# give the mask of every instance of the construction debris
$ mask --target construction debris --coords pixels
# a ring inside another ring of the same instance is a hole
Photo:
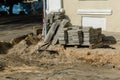
[[[67,45],[82,46],[88,46],[90,47],[94,45],[95,48],[95,44],[96,45],[97,45],[102,42],[102,32],[101,28],[96,28],[96,29],[91,27],[87,27],[81,26],[83,27],[76,25],[71,25],[70,21],[67,19],[66,19],[64,14],[62,13],[52,13],[48,14],[46,21],[47,27],[47,34],[45,38],[44,43],[43,45],[47,43],[53,44],[54,45],[58,43],[59,41],[59,44],[63,45]],[[98,46],[96,46],[96,47],[100,47]]]
[[[57,21],[53,23],[45,38],[44,43],[50,43],[50,42],[52,39],[56,31],[56,30],[58,27],[60,23],[60,21]]]
[[[56,29],[56,34],[54,36],[52,43],[53,45],[57,44],[58,40],[59,35],[58,37],[59,34],[62,36],[62,34],[60,34],[62,31],[66,31],[65,30],[66,25],[67,27],[69,23],[69,20],[65,19],[63,19],[60,24],[60,27],[59,25],[57,31]],[[67,36],[66,37],[67,39]],[[64,30],[63,30],[63,29],[64,29]]]
[[[47,28],[47,32],[48,32],[52,25],[56,20],[60,20],[64,19],[64,14],[62,13],[50,13],[49,15],[48,13],[46,20]]]

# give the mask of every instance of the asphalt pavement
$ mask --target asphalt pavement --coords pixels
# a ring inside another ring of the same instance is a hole
[[[35,26],[36,27],[43,27],[41,26],[42,24],[42,16],[40,15],[18,15],[20,16],[16,16],[2,17],[0,19],[0,41],[8,41],[14,38],[27,34],[32,32],[32,28]]]

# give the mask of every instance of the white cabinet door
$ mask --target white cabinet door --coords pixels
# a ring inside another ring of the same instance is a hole
[[[53,12],[60,12],[60,11],[62,8],[62,0],[47,0],[47,8],[46,12],[48,13]]]
[[[102,28],[102,30],[106,30],[106,18],[92,17],[82,17],[82,26],[85,27],[89,27],[90,26],[94,28]]]

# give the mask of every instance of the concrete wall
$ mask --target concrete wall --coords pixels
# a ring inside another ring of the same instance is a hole
[[[105,17],[107,20],[106,24],[107,28],[106,26],[106,31],[115,32],[120,32],[120,0],[63,0],[63,7],[65,10],[66,15],[70,18],[72,24],[77,25],[81,25],[81,22],[82,16],[99,17]],[[112,14],[110,15],[78,15],[77,12],[78,9],[99,9],[97,10],[101,9],[100,10],[104,9],[108,10],[106,9],[112,10]]]

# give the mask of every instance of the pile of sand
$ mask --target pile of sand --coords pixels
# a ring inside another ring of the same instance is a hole
[[[11,43],[7,42],[0,42],[0,54],[6,54],[9,49],[13,46]]]
[[[120,45],[118,42],[116,45],[112,45],[115,47],[113,48],[101,48],[95,49],[81,48],[77,48],[69,47],[65,49],[64,50],[63,46],[59,45],[52,46],[52,45],[46,50],[48,51],[43,51],[39,53],[36,53],[36,46],[39,41],[40,40],[32,36],[33,37],[29,36],[28,37],[21,41],[17,44],[13,46],[14,47],[10,49],[4,58],[1,59],[1,61],[5,63],[8,66],[21,66],[25,65],[30,66],[39,66],[48,67],[52,65],[63,64],[69,63],[73,63],[81,61],[84,61],[89,62],[96,65],[104,65],[109,64],[115,67],[120,68]]]
[[[60,55],[55,51],[50,50],[39,52],[41,53],[36,53],[36,44],[32,43],[35,41],[29,42],[31,41],[27,41],[30,39],[26,40],[23,40],[19,43],[14,46],[14,47],[10,49],[6,55],[1,61],[2,61],[8,66],[21,66],[25,65],[30,66],[43,66],[57,64],[57,63],[59,59],[58,56]]]
[[[114,47],[102,48],[93,49],[85,48],[75,48],[71,47],[70,49],[70,47],[65,49],[63,47],[59,46],[53,46],[51,49],[58,51],[58,53],[64,55],[66,57],[67,61],[72,62],[82,61],[80,60],[84,61],[89,62],[95,65],[102,65],[102,66],[106,65],[110,65],[117,68],[120,68],[120,46],[119,42],[116,44],[112,46]]]
[[[21,65],[29,60],[30,60],[31,57],[28,56],[32,56],[33,52],[34,54],[35,49],[35,45],[38,43],[39,39],[40,38],[38,38],[34,35],[28,35],[28,36],[22,39],[21,40],[19,43],[13,46],[10,46],[9,50],[7,47],[9,45],[5,45],[8,43],[5,44],[1,47],[0,48],[2,48],[2,52],[7,53],[4,58],[1,58],[0,61],[1,59],[0,63],[1,61],[3,64],[3,62],[7,65],[13,66],[17,65],[15,66],[20,66]],[[3,44],[3,43],[4,42],[0,43]]]

